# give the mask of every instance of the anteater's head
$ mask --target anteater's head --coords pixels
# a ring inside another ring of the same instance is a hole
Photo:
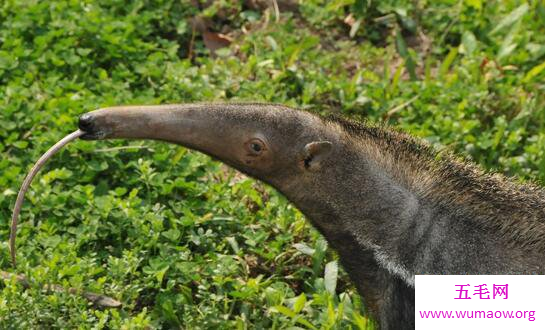
[[[297,191],[304,189],[318,189],[318,183],[324,181],[319,178],[335,163],[335,155],[338,148],[339,134],[329,123],[314,115],[282,106],[265,104],[188,104],[184,105],[139,106],[105,108],[87,113],[80,117],[79,126],[85,132],[84,139],[149,139],[160,140],[178,144],[203,152],[241,171],[270,184],[285,193],[289,197],[296,198]]]

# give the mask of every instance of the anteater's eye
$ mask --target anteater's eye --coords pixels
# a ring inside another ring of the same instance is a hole
[[[251,143],[250,146],[252,150],[256,152],[260,152],[262,149],[261,145],[257,143]]]
[[[252,139],[246,143],[246,147],[249,153],[250,153],[254,155],[258,155],[260,154],[264,151],[265,147],[265,146],[264,142],[259,139],[255,138],[253,139]]]

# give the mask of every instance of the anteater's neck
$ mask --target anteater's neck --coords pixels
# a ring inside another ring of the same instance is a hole
[[[517,185],[504,178],[484,174],[474,166],[462,163],[445,154],[441,158],[429,147],[406,135],[378,128],[371,128],[341,121],[336,123],[345,132],[344,145],[328,175],[328,179],[315,186],[315,198],[303,193],[307,201],[294,201],[345,258],[358,259],[359,251],[372,251],[378,264],[400,277],[408,284],[412,286],[415,274],[523,274],[543,273],[545,264],[543,255],[545,238],[545,195],[541,189],[526,185]]]

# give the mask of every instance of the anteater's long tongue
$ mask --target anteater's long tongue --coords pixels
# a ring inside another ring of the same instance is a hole
[[[84,135],[84,131],[78,130],[66,136],[50,148],[47,152],[42,155],[29,172],[24,180],[17,197],[14,208],[12,217],[11,228],[9,243],[10,250],[13,267],[16,267],[16,250],[15,243],[18,219],[24,199],[24,197],[33,179],[38,172],[51,157],[67,144],[81,136]]]

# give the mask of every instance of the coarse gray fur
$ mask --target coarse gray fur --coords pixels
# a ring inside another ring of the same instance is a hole
[[[102,109],[82,115],[79,128],[87,132],[86,139],[124,138],[161,140],[175,143],[204,152],[253,177],[272,185],[299,208],[339,254],[341,262],[382,329],[414,329],[414,275],[419,274],[544,274],[545,258],[545,191],[531,184],[519,184],[502,176],[484,173],[474,165],[464,163],[447,154],[438,154],[423,142],[393,130],[336,118],[326,118],[280,105],[248,103],[236,104],[207,103],[179,105],[120,107]]]

